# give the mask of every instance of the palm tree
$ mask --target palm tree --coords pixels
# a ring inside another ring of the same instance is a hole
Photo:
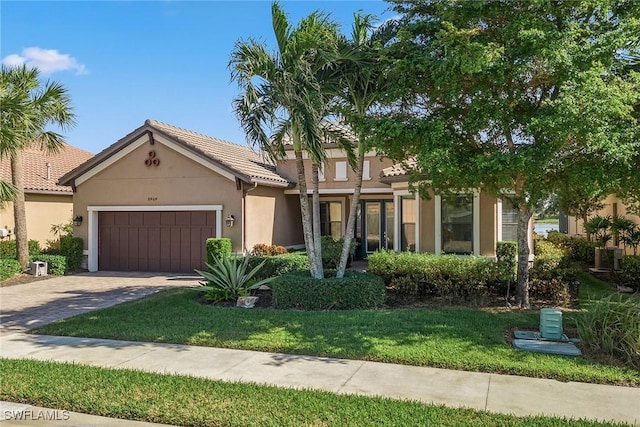
[[[364,157],[369,148],[365,134],[362,130],[358,130],[358,124],[371,113],[372,106],[378,101],[388,82],[384,78],[383,70],[379,59],[378,50],[391,33],[391,26],[381,26],[374,30],[372,23],[373,16],[355,13],[352,28],[351,40],[342,40],[352,53],[342,62],[339,70],[342,84],[338,95],[339,101],[339,109],[343,122],[349,125],[356,138],[356,161],[354,169],[356,180],[345,232],[344,243],[339,264],[338,264],[336,277],[341,278],[344,274],[351,248],[360,196],[362,186]]]
[[[323,274],[320,239],[318,169],[326,160],[320,123],[327,113],[329,87],[324,79],[332,74],[327,72],[334,62],[337,46],[337,26],[324,14],[315,11],[293,28],[278,3],[274,2],[272,6],[272,21],[278,49],[271,54],[263,44],[251,39],[236,42],[229,65],[232,73],[232,80],[237,82],[243,93],[233,101],[234,110],[250,142],[259,147],[274,160],[284,157],[284,141],[290,141],[296,160],[304,238],[309,259],[311,276],[322,279]],[[313,222],[308,200],[303,151],[307,152],[312,164],[313,204]]]
[[[75,124],[67,89],[59,83],[48,81],[44,84],[40,80],[40,74],[37,68],[17,67],[3,67],[0,72],[0,104],[2,108],[0,132],[0,156],[8,156],[11,162],[12,178],[12,187],[2,182],[1,201],[14,201],[15,232],[17,248],[17,258],[24,268],[28,264],[28,248],[23,177],[22,150],[34,146],[40,146],[45,152],[57,152],[63,145],[63,136],[46,128],[52,124],[66,130]]]

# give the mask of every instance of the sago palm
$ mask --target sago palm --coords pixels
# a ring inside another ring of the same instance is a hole
[[[70,101],[67,90],[63,85],[53,81],[42,82],[37,68],[17,67],[7,67],[3,66],[0,73],[0,103],[1,107],[0,124],[0,156],[10,157],[12,174],[12,185],[3,182],[0,193],[1,201],[14,201],[15,231],[17,250],[17,260],[25,267],[28,261],[28,247],[24,193],[22,151],[27,148],[38,146],[46,152],[57,152],[63,145],[63,136],[46,128],[51,125],[66,129],[75,124]]]

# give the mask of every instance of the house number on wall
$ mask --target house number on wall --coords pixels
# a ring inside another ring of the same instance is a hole
[[[154,149],[148,152],[148,157],[145,161],[145,165],[149,167],[149,166],[153,165],[154,166],[158,166],[160,162],[160,160],[156,157],[156,153]]]
[[[148,197],[148,201],[157,201],[157,197]]]

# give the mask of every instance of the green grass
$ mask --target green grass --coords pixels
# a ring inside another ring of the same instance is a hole
[[[595,277],[589,273],[581,269],[577,269],[577,276],[581,284],[579,290],[579,302],[581,307],[586,308],[590,302],[600,300],[609,296],[615,292],[611,286],[611,285]]]
[[[198,291],[184,288],[165,291],[140,300],[63,320],[34,330],[34,333],[196,345],[322,356],[517,375],[573,381],[640,386],[640,372],[628,368],[604,365],[582,358],[572,358],[519,351],[506,344],[505,336],[513,327],[538,329],[539,315],[535,312],[496,312],[456,308],[432,310],[412,309],[357,311],[310,312],[288,310],[248,310],[201,305],[194,300]],[[565,325],[572,325],[573,312],[565,315]]]
[[[559,223],[559,219],[557,218],[546,218],[542,219],[535,219],[535,223],[540,224],[557,224]]]
[[[189,426],[364,426],[372,425],[505,426],[595,426],[612,424],[543,417],[517,417],[467,409],[458,409],[429,405],[408,401],[341,395],[318,391],[299,391],[259,385],[230,383],[180,376],[152,374],[138,371],[114,370],[80,365],[35,361],[0,359],[0,400],[26,403],[59,409],[125,419]]]

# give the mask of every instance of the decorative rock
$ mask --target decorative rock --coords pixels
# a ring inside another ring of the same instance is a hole
[[[255,296],[240,296],[242,297],[238,297],[236,305],[237,307],[246,308],[254,308],[255,304],[259,297]]]
[[[268,286],[266,285],[262,285],[258,287],[258,290],[270,290],[272,289]]]

